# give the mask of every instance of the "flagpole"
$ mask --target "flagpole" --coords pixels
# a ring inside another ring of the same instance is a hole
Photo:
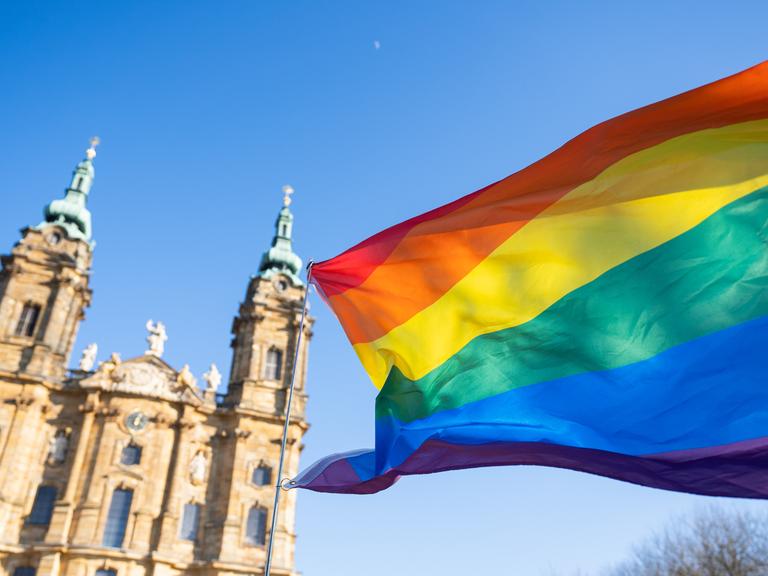
[[[272,514],[271,526],[266,554],[264,576],[270,576],[274,539],[276,530],[282,484],[282,473],[289,429],[297,365],[299,360],[299,355],[302,338],[311,283],[312,268],[314,261],[310,260],[307,266],[307,286],[304,295],[300,322],[291,374],[283,432],[278,467],[276,476],[275,493]]]

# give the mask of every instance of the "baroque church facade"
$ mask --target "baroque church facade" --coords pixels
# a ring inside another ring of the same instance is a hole
[[[312,318],[305,320],[301,349],[295,350],[306,286],[300,277],[302,262],[292,249],[293,218],[287,189],[271,247],[264,253],[257,274],[251,278],[233,325],[231,373],[226,394],[215,393],[222,376],[213,364],[200,387],[187,366],[175,368],[162,359],[165,334],[163,323],[148,321],[148,351],[140,357],[123,359],[116,353],[96,364],[96,345],[86,347],[77,369],[68,368],[78,328],[91,301],[89,280],[92,262],[91,217],[86,205],[94,177],[95,141],[77,166],[65,197],[49,203],[42,224],[23,229],[20,241],[1,259],[0,284],[0,575],[31,576],[259,575],[263,573],[290,373],[297,357],[296,382],[284,469],[285,477],[297,475],[305,423],[305,383]],[[272,574],[294,576],[295,491],[283,492],[275,536]]]

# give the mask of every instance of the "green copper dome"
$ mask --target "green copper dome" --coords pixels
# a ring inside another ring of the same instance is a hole
[[[290,195],[294,190],[286,185],[283,190],[285,195],[283,208],[279,212],[275,227],[275,234],[270,248],[263,254],[259,268],[260,275],[265,278],[270,278],[276,274],[280,273],[289,277],[295,286],[304,285],[299,275],[302,268],[302,259],[292,251],[292,236],[293,216],[289,208],[290,202]]]
[[[98,139],[94,137],[91,141],[91,147],[87,150],[85,159],[78,164],[73,174],[72,179],[64,198],[52,201],[44,210],[44,221],[37,226],[38,229],[51,224],[59,225],[64,229],[70,238],[90,241],[92,232],[91,215],[86,206],[86,201],[92,185],[95,175],[93,160],[96,154],[95,147],[98,143]]]

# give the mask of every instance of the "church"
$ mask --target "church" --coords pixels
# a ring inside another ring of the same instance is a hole
[[[69,363],[78,328],[91,301],[92,225],[87,202],[94,180],[95,139],[74,172],[64,197],[50,202],[40,224],[22,229],[20,241],[1,259],[0,284],[0,576],[169,576],[183,574],[234,576],[263,574],[290,374],[296,357],[296,382],[283,476],[297,475],[303,435],[307,431],[305,381],[313,318],[307,317],[299,351],[296,346],[306,285],[301,278],[302,262],[292,249],[293,218],[288,188],[278,216],[273,240],[250,280],[232,326],[232,362],[226,394],[216,393],[222,377],[215,364],[198,381],[187,366],[171,366],[162,358],[166,336],[162,321],[147,321],[147,350],[141,357],[123,358],[116,352],[99,359],[97,344],[86,346],[76,368]],[[272,575],[294,576],[295,491],[283,492],[274,541]]]

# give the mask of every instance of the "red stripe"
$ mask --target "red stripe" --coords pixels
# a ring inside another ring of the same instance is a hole
[[[407,236],[424,236],[440,232],[440,219],[450,214],[450,229],[455,231],[458,221],[466,230],[501,222],[509,214],[494,213],[494,206],[497,202],[532,194],[525,214],[517,213],[509,235],[491,239],[478,255],[480,259],[494,249],[518,228],[577,186],[592,179],[611,165],[629,155],[685,133],[766,117],[768,113],[766,90],[768,86],[768,63],[763,63],[741,73],[609,120],[586,131],[538,162],[498,182],[443,206],[389,228],[371,237],[336,257],[316,264],[313,273],[318,284],[330,299],[365,282],[377,267],[388,259],[398,261],[397,248]],[[447,288],[461,277],[446,279]],[[406,253],[413,254],[412,246]]]

